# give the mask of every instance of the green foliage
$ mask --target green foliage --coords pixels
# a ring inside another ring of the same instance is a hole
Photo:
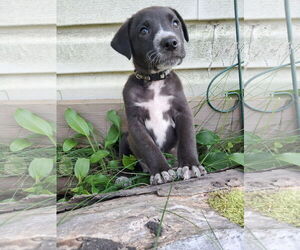
[[[206,168],[208,172],[211,172],[239,165],[239,164],[230,160],[230,155],[224,152],[210,152],[206,155],[205,155],[202,161],[203,164]]]
[[[106,186],[110,179],[105,175],[99,174],[95,174],[97,175],[91,175],[86,178],[85,182],[90,185],[91,193],[99,193],[101,189],[102,189]]]
[[[86,194],[106,192],[109,190],[116,190],[119,188],[114,185],[115,173],[121,171],[118,169],[122,168],[125,169],[125,166],[120,166],[120,161],[114,159],[116,158],[115,153],[116,149],[114,147],[120,138],[121,134],[121,120],[116,111],[112,110],[107,112],[107,120],[111,122],[112,124],[104,140],[104,148],[99,147],[100,143],[96,141],[95,130],[93,124],[86,120],[74,110],[69,108],[65,112],[65,118],[68,124],[77,134],[65,140],[62,148],[64,153],[58,151],[58,170],[61,175],[70,175],[70,168],[74,167],[74,172],[75,176],[78,180],[78,185],[70,190],[75,194]],[[88,148],[80,148],[77,139],[83,136],[86,137],[92,149]]]
[[[112,124],[105,139],[105,148],[108,148],[115,144],[119,139],[120,138],[121,130],[121,120],[120,118],[114,110],[111,110],[107,112],[107,118]]]
[[[44,135],[49,136],[53,136],[53,131],[52,127],[49,123],[42,119],[40,117],[25,109],[17,109],[14,116],[18,124],[22,127],[35,133]]]
[[[56,193],[56,175],[50,175],[46,177],[40,182],[36,183],[32,186],[33,187],[23,189],[23,191],[27,192],[28,193],[37,195],[42,194],[48,194],[48,195]]]
[[[133,170],[138,161],[137,160],[135,156],[131,155],[127,156],[128,155],[123,155],[122,160],[123,166],[128,169],[131,170]]]
[[[107,112],[107,119],[120,130],[121,128],[121,119],[120,117],[115,110],[111,110]]]
[[[287,152],[289,153],[278,154],[280,155],[275,156],[277,160],[279,160],[283,162],[285,162],[289,164],[300,166],[300,153],[291,153]]]
[[[17,175],[21,175],[27,172],[27,165],[24,159],[24,158],[13,155],[14,156],[11,156],[5,161],[3,170],[5,174],[10,176]]]
[[[19,139],[16,139],[12,142],[11,142],[10,146],[10,150],[13,152],[17,152],[22,150],[26,148],[31,146],[32,145],[32,141],[31,143],[28,139],[22,138],[17,138]]]
[[[119,167],[119,161],[117,160],[112,160],[108,162],[108,164],[109,168],[114,169],[118,169]]]
[[[42,136],[48,137],[52,144],[56,146],[55,135],[55,126],[49,122],[28,110],[19,108],[15,111],[14,117],[17,123],[23,128],[33,133],[25,138],[18,138],[12,141],[9,148],[13,155],[8,157],[4,165],[3,173],[7,175],[23,175],[28,172],[28,175],[35,180],[35,184],[31,187],[24,189],[20,189],[25,192],[33,194],[53,194],[56,190],[56,175],[50,175],[54,166],[54,162],[53,158],[46,158],[47,156],[51,157],[55,154],[54,148],[32,148],[33,143],[30,139]]]
[[[78,133],[88,137],[90,136],[90,129],[87,123],[77,112],[70,108],[69,108],[65,111],[64,116],[66,121],[71,128]]]
[[[164,155],[167,161],[170,166],[174,166],[174,164],[175,164],[177,160],[175,156],[172,154],[168,153],[164,153]]]
[[[78,158],[75,164],[74,171],[75,175],[79,182],[80,183],[88,174],[90,167],[90,160],[88,159],[82,158]]]
[[[196,134],[196,138],[199,154],[200,152],[199,159],[200,161],[205,167],[208,172],[212,172],[241,165],[242,165],[241,157],[242,153],[238,153],[241,155],[237,155],[237,152],[241,152],[243,149],[243,136],[239,135],[229,138],[220,138],[215,132],[207,130],[201,130]],[[236,158],[239,156],[239,159]]]
[[[260,137],[250,132],[246,132],[245,131],[244,136],[245,145],[250,145],[254,144],[255,145],[261,142],[262,141]]]
[[[62,145],[65,146],[65,152],[67,152],[78,144],[76,140],[74,139],[79,138],[84,135],[95,153],[98,148],[98,144],[96,140],[95,141],[95,136],[93,132],[94,129],[92,124],[91,123],[87,121],[74,110],[70,108],[67,108],[64,114],[65,119],[67,123],[77,134],[76,134],[71,138],[65,139],[66,145]],[[91,142],[93,138],[94,142]]]
[[[57,158],[58,174],[62,176],[75,176],[78,181],[77,187],[68,190],[75,194],[108,193],[125,187],[118,184],[114,184],[117,177],[123,171],[129,174],[133,186],[149,184],[149,175],[135,171],[138,160],[132,155],[125,155],[118,159],[118,142],[121,136],[121,119],[115,110],[107,111],[107,120],[112,124],[102,142],[97,140],[99,134],[91,123],[85,119],[73,109],[69,108],[65,112],[65,119],[70,128],[75,132],[73,136],[66,138],[62,145],[58,145]],[[212,172],[240,165],[245,165],[249,171],[257,170],[290,165],[300,165],[299,152],[289,153],[287,145],[291,145],[290,148],[296,148],[298,137],[292,136],[274,140],[264,140],[251,132],[222,139],[217,133],[207,130],[203,130],[196,133],[196,138],[200,161],[206,168],[208,172]],[[24,128],[34,133],[31,137],[14,139],[10,146],[10,150],[19,156],[8,156],[6,163],[2,163],[2,171],[9,175],[20,175],[26,173],[27,169],[30,176],[36,180],[35,185],[23,191],[35,194],[55,193],[54,183],[55,175],[51,175],[54,165],[50,154],[48,159],[42,149],[33,149],[30,139],[38,135],[46,136],[54,143],[55,130],[51,124],[35,114],[23,109],[18,109],[15,115],[17,122]],[[177,161],[176,156],[164,153],[169,165],[174,165]],[[82,146],[85,139],[89,146]],[[244,144],[247,151],[243,154]],[[36,152],[29,156],[28,152]]]
[[[229,158],[231,161],[235,162],[240,165],[244,166],[245,164],[244,154],[242,153],[234,153],[230,155]]]
[[[55,139],[55,130],[51,123],[47,121],[39,116],[33,113],[28,110],[18,108],[15,113],[14,117],[17,123],[23,128],[31,132],[36,133],[32,136],[39,135],[47,136],[51,142],[55,145],[56,145]],[[22,139],[16,139],[11,143],[10,148],[12,152],[15,152],[20,151],[32,145],[32,144],[28,139],[24,138]]]
[[[260,152],[256,152],[250,153],[246,152],[245,155],[245,170],[248,171],[262,170],[267,169],[279,167],[288,165],[288,164],[277,160],[272,152],[266,152],[262,151]]]
[[[211,131],[207,130],[203,130],[199,132],[198,132],[196,136],[196,140],[198,144],[203,145],[210,146],[215,144],[219,142],[220,142],[220,137],[215,133]]]
[[[76,145],[79,143],[72,138],[69,138],[65,140],[63,144],[63,151],[65,152],[69,151],[73,148],[77,146]]]
[[[93,154],[90,158],[91,163],[96,163],[100,161],[101,160],[102,160],[110,154],[110,152],[106,150],[98,150],[97,152],[93,153]]]
[[[245,135],[245,171],[257,171],[276,168],[286,166],[293,165],[300,166],[299,138],[300,137],[294,135],[274,138],[264,139],[252,133],[247,132]]]
[[[58,168],[58,173],[63,176],[68,176],[72,175],[73,171],[73,165],[72,161],[70,157],[65,156],[59,161]]]
[[[43,158],[36,158],[34,159],[33,159],[29,166],[28,171],[30,176],[34,179],[35,179],[36,183],[40,182],[40,180],[48,176],[51,172],[54,164],[53,159]]]

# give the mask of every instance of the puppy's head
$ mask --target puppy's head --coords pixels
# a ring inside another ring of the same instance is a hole
[[[129,59],[133,56],[133,62],[136,68],[136,69],[148,72],[156,72],[172,68],[174,66],[180,64],[185,56],[184,40],[188,41],[189,39],[186,26],[182,18],[176,10],[166,7],[149,7],[138,12],[125,22],[118,31],[111,42],[111,46],[118,52],[125,56]]]

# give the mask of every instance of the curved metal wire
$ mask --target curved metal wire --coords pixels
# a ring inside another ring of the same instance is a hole
[[[236,92],[226,92],[225,97],[230,94],[232,95],[236,95],[238,98],[237,103],[232,107],[228,109],[224,110],[219,109],[214,106],[211,102],[209,96],[210,89],[214,81],[221,75],[239,65],[237,63],[228,67],[217,74],[210,82],[207,89],[206,96],[207,102],[210,107],[217,112],[226,113],[232,112],[234,110],[240,105],[240,93]],[[273,113],[280,112],[289,108],[294,102],[294,97],[293,93],[286,92],[282,91],[275,91],[271,93],[272,96],[281,95],[285,95],[290,97],[290,101],[286,104],[274,110],[264,110],[253,107],[244,101],[244,105],[248,108],[255,111],[266,113]],[[280,69],[291,65],[292,64],[289,63],[278,66],[277,66],[262,72],[252,77],[244,83],[244,88],[246,88],[249,83],[263,75]],[[295,64],[299,64],[300,62],[300,61],[296,61]],[[242,64],[245,62],[241,62]]]
[[[276,109],[272,110],[264,110],[253,107],[245,102],[244,103],[245,106],[250,109],[258,112],[267,113],[275,113],[280,112],[289,108],[294,102],[294,97],[293,93],[286,92],[280,91],[275,91],[271,93],[271,96],[280,95],[285,95],[290,97],[290,99],[288,103]],[[287,63],[279,66],[277,66],[262,72],[252,77],[248,80],[245,83],[244,87],[246,88],[247,85],[252,81],[263,75],[280,69],[291,65],[291,63]],[[300,63],[300,61],[296,61],[295,64],[296,64]]]
[[[293,40],[292,35],[292,26],[290,13],[289,0],[284,0],[287,26],[288,39],[289,43],[290,55],[290,63],[274,67],[268,70],[262,72],[254,76],[244,83],[243,87],[242,72],[241,67],[242,63],[240,55],[239,34],[239,24],[238,5],[237,0],[234,0],[235,27],[236,33],[237,51],[237,55],[238,63],[232,65],[227,68],[216,75],[210,82],[207,89],[206,94],[206,99],[209,106],[214,110],[218,112],[225,113],[231,112],[235,110],[239,105],[241,109],[241,124],[243,130],[244,122],[244,110],[243,112],[244,105],[250,109],[256,111],[266,113],[274,113],[279,112],[285,110],[295,103],[297,120],[297,126],[300,130],[300,109],[298,89],[298,84],[296,76],[296,69],[295,65],[300,63],[300,61],[295,62],[294,57],[294,53],[292,44]],[[247,85],[255,79],[261,76],[270,72],[275,71],[282,68],[287,66],[291,66],[291,70],[293,87],[293,91],[292,93],[281,91],[275,91],[271,93],[271,96],[280,95],[285,95],[291,97],[288,103],[276,109],[272,110],[264,110],[253,107],[244,101],[244,94],[243,92]],[[234,106],[228,109],[223,110],[215,107],[210,101],[209,96],[210,89],[213,83],[219,76],[228,71],[232,69],[237,66],[238,67],[239,79],[239,88],[240,92],[229,92],[225,93],[225,98],[229,94],[238,96],[237,102]]]
[[[228,71],[232,69],[237,66],[238,66],[239,62],[228,67],[220,72],[214,77],[212,79],[209,84],[207,88],[206,95],[206,99],[209,106],[214,110],[218,112],[225,113],[227,113],[231,112],[237,108],[240,104],[240,94],[237,92],[232,91],[225,94],[225,96],[226,98],[228,94],[235,95],[238,97],[237,102],[234,106],[228,109],[224,110],[219,109],[214,106],[210,101],[209,96],[210,89],[213,83],[219,76]],[[241,62],[242,64],[245,62]]]

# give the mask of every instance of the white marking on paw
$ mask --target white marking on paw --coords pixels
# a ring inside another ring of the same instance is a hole
[[[166,183],[172,181],[172,179],[168,172],[167,171],[163,171],[162,173],[161,171],[161,175],[164,181],[164,183]]]
[[[192,166],[192,169],[193,173],[196,178],[200,178],[201,177],[201,173],[199,168],[196,166]]]
[[[169,175],[171,176],[172,180],[176,180],[177,176],[175,171],[171,169],[169,170],[168,171]]]
[[[183,170],[183,179],[186,180],[190,179],[192,177],[191,172],[188,166],[184,166],[182,170]]]
[[[149,115],[150,119],[145,120],[145,124],[146,128],[150,131],[152,130],[156,139],[156,143],[161,149],[166,140],[166,134],[169,127],[171,126],[175,127],[174,121],[170,118],[167,120],[164,119],[163,114],[169,110],[171,105],[170,102],[174,97],[172,96],[161,95],[160,92],[164,85],[164,79],[159,81],[153,81],[148,88],[154,91],[154,98],[146,102],[135,103],[136,106],[142,107],[149,111]]]
[[[154,176],[152,174],[150,177],[150,185],[154,185]]]
[[[183,170],[180,166],[177,170],[177,175],[179,179],[182,179],[183,177]]]
[[[200,171],[202,176],[207,174],[207,172],[205,168],[201,165],[199,166],[198,167]]]
[[[156,175],[155,173],[154,179],[154,183],[157,184],[162,184],[163,182],[163,180],[160,174],[158,172]]]

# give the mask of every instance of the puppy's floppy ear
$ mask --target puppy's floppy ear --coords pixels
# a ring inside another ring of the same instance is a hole
[[[132,52],[131,51],[131,46],[130,42],[129,31],[130,23],[131,19],[128,19],[119,29],[111,42],[111,47],[121,54],[125,56],[130,60]]]
[[[180,21],[182,26],[184,37],[187,42],[189,41],[189,37],[185,22],[184,21],[180,14],[174,9],[173,8],[169,8],[176,14],[177,17]]]

